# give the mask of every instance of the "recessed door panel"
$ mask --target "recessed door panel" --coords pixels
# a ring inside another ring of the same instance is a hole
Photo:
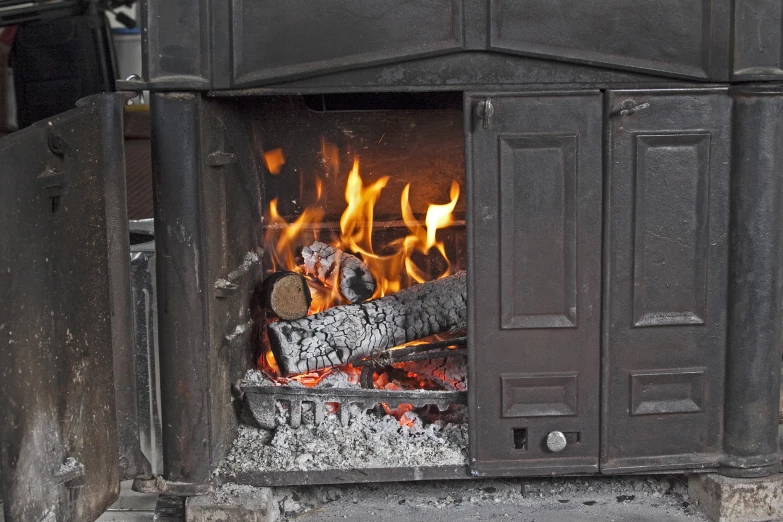
[[[604,395],[602,468],[605,472],[707,466],[714,465],[722,448],[724,366],[726,345],[727,253],[729,210],[729,163],[732,101],[724,90],[689,91],[615,91],[608,94],[610,141],[605,256]]]
[[[520,95],[474,94],[466,96],[467,178],[469,208],[469,305],[471,469],[482,475],[588,472],[598,470],[599,337],[600,305],[602,95],[595,90],[577,93],[533,93]],[[554,451],[546,445],[549,433],[561,431],[567,443],[563,451]]]
[[[314,2],[302,0],[288,0],[284,2],[266,2],[254,0],[233,0],[231,9],[233,62],[233,85],[239,86],[363,67],[377,64],[461,50],[463,39],[463,25],[462,0],[332,0],[328,2]]]
[[[654,1],[624,0],[490,0],[489,42],[492,49],[505,50],[572,61],[579,61],[694,78],[728,79],[730,12],[731,3],[727,0],[658,0]]]

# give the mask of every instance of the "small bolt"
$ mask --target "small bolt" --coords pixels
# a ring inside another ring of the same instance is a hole
[[[56,154],[61,156],[65,154],[66,145],[60,136],[53,134],[49,134],[47,139],[47,143],[48,147],[52,153]]]

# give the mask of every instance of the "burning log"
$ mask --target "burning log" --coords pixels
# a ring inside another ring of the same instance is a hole
[[[320,242],[315,242],[308,247],[303,248],[301,255],[302,261],[301,265],[307,274],[311,275],[323,283],[337,286],[343,296],[352,303],[360,303],[372,297],[376,287],[376,280],[368,268],[360,259],[353,255]]]
[[[466,327],[466,273],[462,271],[448,277],[417,285],[388,296],[357,305],[343,305],[294,321],[282,321],[270,324],[268,328],[268,335],[273,353],[283,375],[302,373],[344,364],[372,355],[384,350],[437,333],[462,330]]]
[[[302,275],[292,272],[283,271],[274,273],[264,280],[263,285],[264,302],[267,309],[283,320],[290,320],[301,319],[307,315],[312,299],[309,288],[305,279]]]

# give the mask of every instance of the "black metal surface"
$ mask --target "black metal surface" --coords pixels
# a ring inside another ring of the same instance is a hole
[[[320,82],[372,68],[383,68],[397,77],[412,62],[432,60],[444,65],[440,58],[486,53],[508,61],[516,55],[543,57],[548,60],[644,72],[656,76],[727,82],[732,69],[735,78],[762,80],[781,77],[781,9],[777,0],[727,0],[677,1],[643,4],[621,0],[603,0],[586,3],[576,0],[445,0],[430,2],[411,0],[394,6],[382,1],[341,0],[322,7],[296,2],[277,5],[255,2],[217,3],[204,0],[149,1],[146,10],[144,77],[156,89],[202,90],[247,88],[308,78]],[[450,68],[430,67],[404,78],[404,83],[413,84],[437,76],[448,81],[458,77]],[[485,66],[472,71],[477,84],[487,84],[494,70]],[[368,76],[354,75],[353,86],[364,84]],[[444,82],[432,79],[429,84],[436,86]]]
[[[0,227],[4,239],[0,243],[0,291],[5,303],[0,309],[0,411],[3,421],[0,426],[5,522],[43,520],[94,521],[119,493],[113,350],[132,345],[130,323],[124,315],[129,294],[127,224],[124,202],[125,186],[122,147],[122,95],[116,94],[87,98],[75,109],[0,140],[0,176],[4,188],[0,193]],[[125,267],[126,271],[109,269],[115,266]]]
[[[598,91],[504,95],[489,92],[466,95],[465,109],[468,222],[468,320],[470,443],[471,468],[475,474],[516,474],[593,472],[598,470],[599,436],[600,260],[601,230],[601,169],[602,97]],[[554,430],[579,433],[579,442],[554,455],[544,445],[548,433]],[[476,113],[479,102],[495,107],[485,129],[483,118]],[[514,429],[526,429],[528,443],[522,448],[514,447]]]
[[[603,472],[635,472],[678,466],[713,466],[722,451],[726,319],[727,293],[729,170],[731,130],[731,101],[725,89],[708,90],[638,91],[612,91],[607,95],[608,131],[604,281],[602,464]],[[621,115],[624,106],[650,104],[647,108],[626,116]]]
[[[725,458],[721,473],[737,476],[769,475],[779,470],[781,458],[778,442],[778,422],[776,417],[780,399],[780,355],[783,341],[783,206],[783,86],[779,85],[739,87],[731,91],[734,102],[733,121],[730,251],[728,326],[728,347],[726,365],[726,393],[724,439]]]
[[[212,467],[217,465],[229,450],[238,422],[230,386],[255,364],[249,338],[254,328],[248,306],[260,272],[255,264],[242,271],[234,282],[239,288],[230,295],[215,296],[215,281],[229,277],[248,257],[259,253],[262,189],[258,180],[258,157],[255,151],[249,121],[240,105],[204,101],[198,94],[172,93],[152,95],[152,130],[156,225],[157,277],[164,470],[165,478],[174,481],[199,483],[208,481]],[[214,163],[215,152],[227,157],[235,155],[236,161]]]
[[[777,0],[743,0],[734,2],[734,29],[735,39],[734,43],[732,79],[741,81],[756,80],[780,80],[783,76],[783,7],[783,3]]]
[[[204,274],[202,216],[199,154],[200,148],[199,97],[191,93],[175,96],[153,95],[151,100],[153,176],[156,211],[155,226],[157,293],[160,352],[162,427],[162,446],[166,478],[170,480],[199,482],[205,480],[210,470],[209,447],[209,387],[208,342],[206,328],[209,289]]]
[[[142,60],[142,77],[155,85],[166,85],[184,90],[205,90],[212,84],[212,62],[210,54],[211,29],[210,20],[211,0],[153,0],[142,2],[142,53],[147,58]],[[215,27],[216,45],[220,40],[221,28]]]

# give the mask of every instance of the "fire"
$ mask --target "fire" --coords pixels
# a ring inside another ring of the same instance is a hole
[[[266,166],[269,172],[274,175],[278,175],[281,171],[282,166],[285,164],[285,158],[282,149],[278,148],[267,151],[263,154],[263,158]]]
[[[459,197],[459,186],[456,181],[452,181],[450,193],[450,202],[446,204],[430,204],[425,219],[426,229],[422,227],[413,215],[409,202],[409,196],[410,184],[406,185],[401,198],[401,208],[403,219],[411,234],[405,238],[404,242],[406,254],[405,259],[405,268],[408,275],[419,283],[425,282],[428,278],[426,273],[416,266],[409,254],[414,249],[426,255],[434,247],[440,254],[447,264],[446,270],[438,278],[446,277],[451,274],[451,264],[446,253],[444,243],[436,240],[437,230],[448,226],[453,222],[452,214]]]
[[[360,173],[359,159],[355,158],[347,178],[344,191],[346,207],[339,221],[339,236],[330,241],[330,245],[359,256],[375,277],[377,285],[373,298],[381,297],[398,291],[412,282],[425,282],[433,276],[418,266],[411,257],[416,252],[425,256],[438,255],[445,261],[446,270],[435,277],[445,277],[451,274],[451,263],[447,255],[444,242],[437,239],[437,231],[449,226],[453,220],[453,212],[459,199],[460,191],[457,181],[452,182],[448,202],[443,204],[430,203],[423,224],[419,222],[412,211],[409,200],[411,185],[406,185],[401,195],[400,208],[402,220],[408,230],[407,235],[376,248],[373,242],[374,210],[375,206],[390,178],[385,176],[365,185]],[[269,205],[264,243],[272,262],[272,270],[289,270],[304,273],[296,261],[297,250],[316,240],[324,213],[322,207],[315,205],[307,208],[290,224],[278,213],[278,199],[273,199]],[[313,299],[310,314],[347,302],[341,297],[336,280],[324,283],[306,275]],[[322,139],[322,160],[328,175],[332,174],[334,181],[340,165],[337,147]],[[306,385],[313,386],[329,371],[293,377]],[[277,366],[271,353],[267,351],[259,362],[269,372],[277,374]],[[275,158],[285,161],[282,150],[264,152],[264,159],[271,173]],[[316,177],[315,186],[318,204],[322,194],[322,181]],[[339,272],[335,269],[333,277],[339,277]]]
[[[300,235],[305,227],[312,223],[318,223],[323,217],[323,209],[316,207],[306,208],[296,220],[289,224],[278,212],[278,202],[277,197],[269,202],[269,218],[265,240],[265,244],[272,258],[273,270],[297,270],[295,259],[295,248],[299,246]]]

